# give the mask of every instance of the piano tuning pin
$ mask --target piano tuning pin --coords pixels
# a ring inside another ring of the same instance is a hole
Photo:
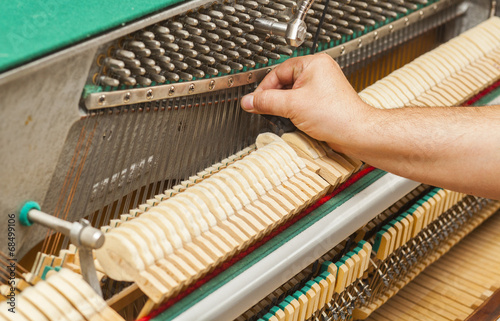
[[[239,58],[240,55],[239,54],[237,51],[228,49],[224,49],[226,50],[223,50],[223,53],[228,57],[232,59],[236,59]]]
[[[280,54],[286,55],[287,56],[291,56],[293,54],[293,50],[291,48],[279,45],[278,47],[277,45],[276,51]]]
[[[198,57],[197,58],[205,64],[209,65],[213,65],[216,61],[215,58],[209,56],[203,55],[198,55]]]
[[[243,46],[247,45],[248,42],[245,38],[241,37],[232,37],[231,39],[236,45]]]
[[[116,87],[120,84],[119,80],[106,76],[101,76],[98,78],[98,82],[99,84],[103,84],[107,86]]]
[[[231,32],[229,30],[225,29],[219,29],[215,30],[215,32],[220,38],[225,39],[230,38],[231,36]]]
[[[141,31],[137,33],[136,34],[138,39],[145,40],[154,40],[155,38],[155,36],[153,32],[149,31]]]
[[[127,50],[119,49],[114,52],[116,53],[114,53],[117,58],[127,59],[131,60],[135,58],[135,54],[132,52]]]
[[[231,67],[227,65],[218,63],[217,63],[213,66],[216,68],[222,73],[225,74],[229,74],[231,71]]]
[[[177,43],[180,48],[186,49],[190,49],[194,47],[194,43],[192,41],[186,40],[178,40]]]
[[[244,33],[243,37],[250,42],[254,43],[258,43],[260,42],[260,38],[257,35],[245,34]]]
[[[184,60],[184,55],[180,53],[176,52],[169,52],[168,54],[171,59],[174,60],[180,61]]]
[[[242,22],[246,22],[250,21],[251,18],[250,15],[242,12],[235,12],[234,16],[235,16]]]
[[[235,13],[235,8],[234,8],[231,6],[229,6],[221,4],[216,4],[214,7],[222,12],[227,15],[230,15]]]
[[[140,61],[142,65],[153,66],[156,64],[154,60],[150,58],[148,58],[144,57],[140,59]]]
[[[186,70],[188,68],[188,64],[185,63],[180,61],[174,60],[172,62],[177,69],[182,70]]]
[[[278,60],[282,57],[277,53],[275,53],[267,50],[263,50],[260,54],[270,59],[277,60]]]
[[[188,57],[187,56],[184,60],[184,62],[188,64],[190,66],[194,68],[199,68],[202,64],[203,63],[199,60]]]
[[[261,56],[257,55],[254,55],[253,57],[252,55],[252,59],[256,62],[260,64],[267,64],[269,61],[270,60],[266,57]]]
[[[200,68],[207,74],[213,76],[215,76],[219,74],[219,70],[218,70],[215,68],[203,65]]]
[[[180,79],[179,75],[175,73],[171,72],[164,72],[163,75],[164,76],[170,81],[175,82],[179,81]]]
[[[144,69],[145,69],[147,73],[152,74],[159,74],[161,71],[161,67],[154,65],[156,66],[145,66]]]
[[[136,56],[141,57],[149,57],[151,54],[151,50],[147,48],[140,50],[136,50],[134,51],[136,55]]]
[[[248,9],[247,12],[247,14],[253,18],[260,18],[262,17],[262,13],[259,11],[251,9]]]
[[[175,30],[173,33],[175,36],[181,39],[188,39],[190,34],[187,30],[181,29],[183,30]]]
[[[224,18],[224,14],[222,12],[215,10],[207,10],[204,12],[210,16],[210,17],[218,19],[222,19]]]
[[[159,34],[157,38],[164,43],[173,43],[175,40],[175,36],[174,36],[170,34]]]
[[[232,70],[235,70],[239,71],[243,69],[243,65],[239,63],[231,61],[228,61],[227,63]]]
[[[197,19],[189,16],[185,16],[181,18],[183,19],[183,21],[186,25],[193,26],[193,27],[197,26],[199,22],[198,21]]]
[[[315,25],[315,26],[319,25],[320,20],[314,17],[308,16],[306,16],[305,21],[308,25],[309,28],[311,25]]]
[[[208,40],[206,41],[217,42],[221,39],[220,38],[217,34],[211,33],[205,31],[201,34]]]
[[[291,21],[292,17],[284,13],[279,13],[281,14],[278,14],[274,17],[276,18],[280,21],[283,22],[287,22],[287,23]]]
[[[134,75],[144,75],[146,71],[145,70],[143,67],[131,67],[129,68]]]
[[[159,63],[160,67],[161,67],[169,71],[173,71],[175,69],[175,65],[174,64],[170,62],[166,62],[160,61]]]
[[[225,62],[229,59],[228,58],[226,55],[216,52],[213,52],[209,53],[210,56],[214,58],[218,61]]]
[[[169,34],[170,32],[169,28],[157,24],[152,27],[151,30],[155,33],[163,35]]]
[[[135,59],[130,59],[132,60],[123,60],[125,64],[125,66],[129,67],[130,68],[137,68],[141,66],[139,65],[141,65],[139,60]]]
[[[199,53],[197,54],[208,54],[210,51],[210,47],[205,45],[199,44],[195,44],[194,49],[195,50]]]
[[[160,47],[161,48],[150,48],[151,54],[151,55],[156,56],[163,56],[165,53],[165,49]]]
[[[261,46],[256,44],[250,43],[248,45],[247,43],[245,47],[250,50],[254,53],[259,53],[263,51],[265,49]]]
[[[278,3],[274,1],[270,1],[268,5],[267,6],[275,10],[281,11],[285,11],[286,10],[286,6],[283,4]]]
[[[226,20],[224,21],[228,21],[231,24],[237,24],[241,21],[240,20],[238,17],[230,15],[225,15],[224,19]]]
[[[185,70],[193,76],[197,78],[201,78],[205,77],[205,72],[201,70],[193,68],[187,68],[189,69]]]
[[[153,74],[149,74],[148,76],[154,81],[157,83],[162,84],[160,83],[165,83],[166,79],[163,75]]]
[[[131,71],[130,70],[125,68],[121,69],[116,69],[112,67],[111,69],[112,73],[121,77],[129,77],[131,75]]]
[[[144,50],[146,47],[144,43],[140,41],[134,40],[130,41],[128,41],[124,43],[124,47],[134,51],[137,50]]]
[[[128,86],[135,86],[137,83],[136,79],[132,77],[120,77],[120,82]]]
[[[186,57],[196,58],[198,55],[198,51],[191,49],[187,49],[187,48],[185,49],[181,49],[180,52]]]
[[[250,68],[254,68],[256,64],[255,61],[243,58],[241,58],[237,61],[239,62],[244,66]]]
[[[236,48],[236,50],[240,55],[241,57],[246,58],[250,57],[252,55],[252,51],[251,50],[239,47],[240,48]]]
[[[185,26],[185,27],[184,31],[185,29],[188,33],[189,32],[190,37],[195,36],[199,36],[201,35],[203,31],[202,29],[190,26]]]
[[[232,41],[228,40],[221,40],[220,43],[221,46],[223,46],[223,48],[227,49],[231,49],[235,48],[236,44]]]
[[[212,31],[216,30],[217,27],[215,23],[211,22],[207,22],[201,21],[199,24],[199,26],[203,29],[210,31]]]
[[[171,52],[175,52],[179,51],[180,48],[178,44],[174,43],[165,43],[164,42],[163,47],[166,51],[166,53],[170,51]]]
[[[214,19],[213,22],[215,23],[217,27],[222,28],[228,28],[229,26],[229,22],[225,20],[218,19]]]
[[[171,20],[167,21],[167,26],[171,31],[178,30],[182,29],[183,27],[182,23],[176,21],[172,21]]]
[[[178,73],[181,80],[187,81],[191,81],[193,79],[193,75],[186,72],[182,72],[182,71]]]
[[[105,58],[103,62],[105,66],[112,67],[112,68],[121,69],[125,67],[125,63],[124,62],[120,60],[107,57],[108,58]]]
[[[150,79],[146,77],[141,76],[137,76],[136,79],[139,84],[143,86],[150,86],[152,82],[151,79]]]

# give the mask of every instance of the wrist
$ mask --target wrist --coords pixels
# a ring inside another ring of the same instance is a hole
[[[373,127],[380,115],[381,110],[377,109],[361,100],[355,104],[352,104],[349,108],[348,116],[342,121],[342,124],[337,123],[333,128],[335,128],[335,134],[328,143],[334,150],[351,155],[359,155],[361,151],[365,150],[369,147],[370,133],[373,132]]]

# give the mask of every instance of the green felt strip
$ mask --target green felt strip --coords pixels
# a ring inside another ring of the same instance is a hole
[[[165,311],[154,318],[155,321],[161,321],[172,320],[193,305],[203,299],[234,278],[258,262],[266,256],[303,231],[341,205],[387,173],[383,171],[376,169],[359,180],[303,218],[298,222],[287,229],[230,267],[225,271],[203,285]]]
[[[144,0],[140,1],[126,0],[110,0],[106,1],[94,0],[79,1],[61,0],[17,0],[12,1],[3,1],[0,13],[0,72],[28,62],[34,59],[68,46],[151,13],[168,7],[185,0]]]
[[[490,105],[490,103],[498,97],[500,96],[500,87],[498,87],[491,92],[486,95],[473,104],[473,106],[483,106]]]

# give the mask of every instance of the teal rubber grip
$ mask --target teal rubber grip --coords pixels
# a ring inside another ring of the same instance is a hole
[[[29,220],[29,219],[28,215],[29,211],[33,209],[40,210],[42,210],[41,209],[38,203],[33,201],[27,201],[22,207],[20,211],[19,220],[22,226],[30,226],[34,223]]]

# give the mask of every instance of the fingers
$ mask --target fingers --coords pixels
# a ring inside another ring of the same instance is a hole
[[[293,93],[289,90],[270,89],[266,90],[262,90],[258,92],[256,91],[243,97],[241,101],[241,106],[245,111],[258,114],[270,114],[289,118],[288,117],[289,110],[291,107],[290,100]]]
[[[298,57],[287,60],[271,71],[263,80],[255,91],[259,91],[271,89],[281,89],[293,85],[302,72],[309,64],[314,57],[312,56],[307,56],[303,57]]]

